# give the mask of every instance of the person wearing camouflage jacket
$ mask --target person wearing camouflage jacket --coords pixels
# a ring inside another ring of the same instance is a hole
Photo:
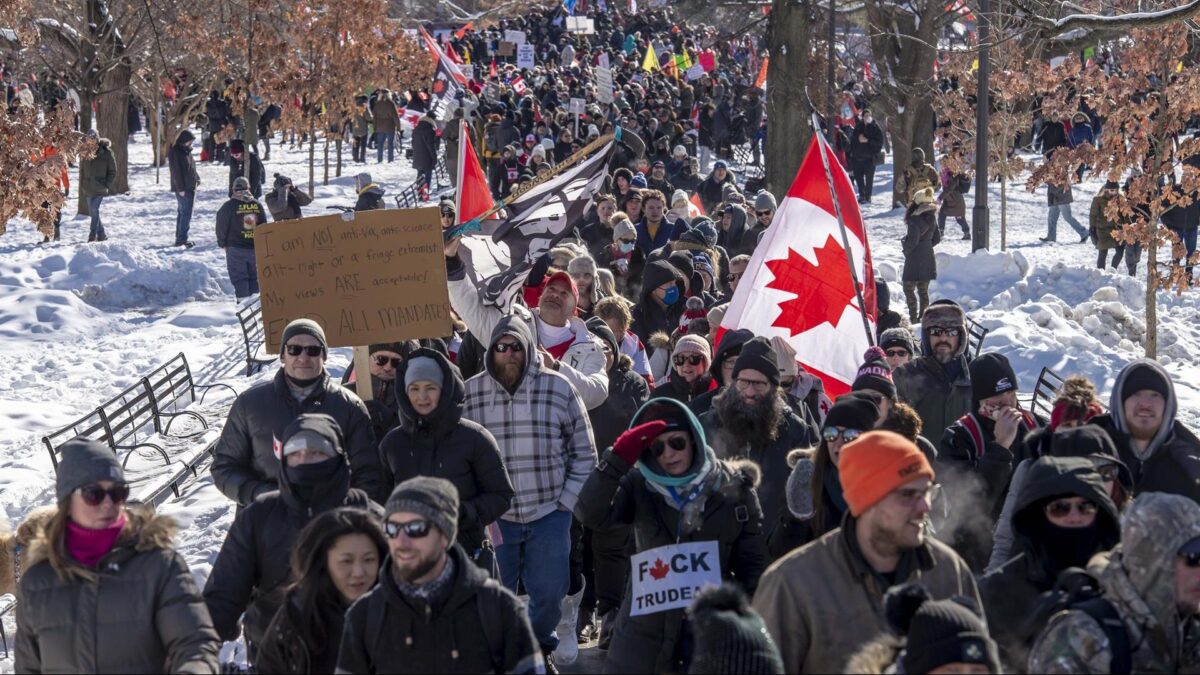
[[[1132,673],[1196,672],[1200,664],[1200,569],[1189,565],[1200,551],[1200,504],[1185,497],[1162,493],[1146,493],[1139,496],[1122,517],[1122,542],[1100,566],[1098,574],[1104,597],[1121,617],[1131,651]],[[1027,672],[1048,673],[1113,673],[1114,651],[1103,627],[1086,612],[1070,608],[1053,616],[1031,650]]]

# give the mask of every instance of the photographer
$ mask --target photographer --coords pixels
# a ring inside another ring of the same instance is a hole
[[[289,177],[274,173],[274,180],[273,189],[265,195],[266,204],[275,222],[303,218],[301,207],[311,204],[313,199],[310,195],[295,186]]]

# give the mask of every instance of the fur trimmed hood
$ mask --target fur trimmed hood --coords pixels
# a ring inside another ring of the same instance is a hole
[[[896,663],[900,656],[903,646],[901,641],[893,635],[885,634],[867,643],[856,653],[848,661],[845,672],[850,673],[861,673],[869,675],[879,675],[897,672]]]
[[[178,524],[173,518],[155,513],[152,508],[144,505],[130,505],[125,508],[126,523],[113,549],[131,545],[134,552],[141,553],[159,549],[173,549],[173,539],[178,530]],[[29,568],[48,560],[50,543],[44,526],[57,512],[57,508],[50,508],[45,515],[46,521],[37,530],[36,538],[30,542],[28,564]]]
[[[647,341],[647,346],[656,349],[666,349],[669,351],[671,348],[671,340],[670,335],[665,332],[655,332],[650,335]]]
[[[734,477],[739,479],[741,483],[747,487],[754,488],[758,488],[761,482],[762,475],[760,465],[749,459],[734,459],[730,460],[722,460]]]

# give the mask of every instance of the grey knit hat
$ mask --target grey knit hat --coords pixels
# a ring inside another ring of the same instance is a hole
[[[454,484],[442,478],[423,476],[419,476],[404,481],[395,487],[388,499],[385,506],[386,515],[401,512],[413,513],[427,518],[445,534],[452,547],[457,536],[457,522],[459,511],[459,498],[457,489]]]
[[[444,374],[440,365],[432,358],[425,356],[417,356],[409,360],[404,377],[404,386],[407,387],[418,381],[429,381],[435,383],[441,388],[445,387]]]
[[[289,323],[285,328],[282,335],[280,343],[281,347],[287,344],[291,338],[300,335],[309,335],[317,339],[320,343],[322,347],[327,347],[326,337],[323,329],[319,324],[312,320],[308,319],[296,319]]]
[[[780,652],[761,617],[752,609],[744,593],[737,586],[727,583],[719,587],[710,587],[702,590],[689,610],[694,638],[695,650],[688,673],[776,674],[785,672]]]
[[[252,188],[249,181],[245,176],[240,176],[234,179],[232,186],[233,192],[244,191],[248,191]]]
[[[769,192],[762,190],[756,195],[754,205],[756,211],[770,211],[774,212],[777,208],[777,203],[775,197]]]
[[[79,437],[65,443],[60,450],[61,458],[58,463],[56,481],[56,498],[60,503],[66,500],[77,488],[100,481],[125,482],[124,474],[115,452],[102,442],[84,437]]]

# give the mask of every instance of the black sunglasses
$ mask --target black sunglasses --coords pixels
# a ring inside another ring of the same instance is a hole
[[[493,351],[497,353],[504,353],[510,351],[517,353],[524,352],[524,347],[519,343],[498,343],[493,347]]]
[[[927,330],[931,336],[940,336],[945,335],[951,337],[959,337],[962,332],[960,328],[953,328],[933,327]]]
[[[418,539],[423,538],[428,535],[431,529],[432,525],[431,521],[422,519],[410,521],[403,523],[397,523],[389,520],[385,520],[384,525],[384,530],[387,537],[393,539],[398,538],[402,531],[409,539]]]
[[[886,351],[886,356],[891,357],[909,357],[909,351],[904,349],[890,349]]]
[[[765,216],[772,215],[772,211],[756,211],[756,216],[760,217]]]
[[[663,440],[657,440],[651,444],[650,449],[655,458],[660,457],[665,451],[668,446],[675,451],[683,451],[688,445],[688,440],[682,436],[676,436],[668,439],[664,442]]]
[[[704,360],[704,356],[697,354],[692,354],[690,355],[678,355],[673,358],[673,362],[675,366],[682,366],[686,363],[689,363],[694,366],[700,365]]]
[[[113,503],[118,505],[124,503],[128,498],[130,493],[130,489],[128,485],[123,483],[119,483],[110,488],[106,489],[97,484],[93,483],[80,487],[79,492],[81,497],[86,504],[93,507],[102,504],[106,496],[112,499]]]
[[[738,280],[742,275],[742,273],[731,273],[726,276],[726,281],[731,282]]]
[[[390,363],[393,369],[398,369],[403,360],[402,358],[394,357],[389,357],[380,355],[374,357],[376,365],[382,367]]]
[[[321,356],[324,352],[324,347],[318,345],[312,346],[290,345],[291,344],[285,346],[286,352],[289,356],[298,357],[303,353],[308,355],[310,357],[316,357]]]
[[[1190,568],[1200,568],[1200,553],[1180,553],[1179,555],[1182,559],[1185,565]]]

